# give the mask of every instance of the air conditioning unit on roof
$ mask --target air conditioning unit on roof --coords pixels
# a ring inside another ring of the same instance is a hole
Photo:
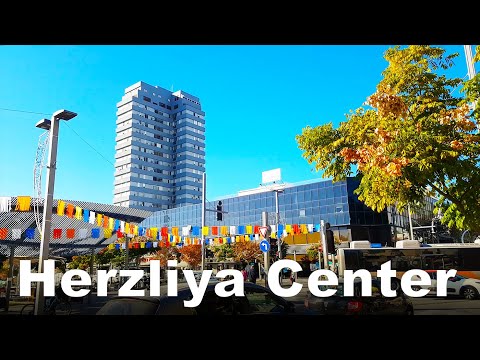
[[[370,248],[371,246],[370,242],[368,241],[351,241],[350,244],[350,248]]]
[[[400,240],[402,241],[397,241],[395,245],[396,248],[420,248],[421,246],[420,242],[416,240]]]

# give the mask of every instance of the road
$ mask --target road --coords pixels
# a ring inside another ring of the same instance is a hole
[[[466,300],[459,298],[448,298],[424,297],[422,298],[412,298],[415,315],[480,315],[480,299],[474,300]],[[83,303],[78,299],[72,303],[72,315],[94,315],[108,299],[107,297],[97,297],[94,292],[90,304],[84,299]],[[296,280],[303,285],[302,289],[299,294],[293,297],[287,299],[295,303],[297,314],[305,314],[305,308],[303,302],[308,290],[307,283],[307,279],[301,279]],[[13,303],[8,314],[19,314],[23,304],[17,304]],[[283,286],[286,287],[290,286],[290,281],[284,279]],[[166,287],[164,284],[161,288],[161,293],[166,293]],[[116,295],[116,292],[109,292],[109,297]],[[264,285],[264,281],[257,281],[257,284]],[[0,310],[0,315],[7,314]],[[146,290],[146,295],[149,293]]]
[[[467,300],[460,298],[448,298],[427,297],[411,299],[414,306],[414,314],[417,315],[480,315],[480,300]]]

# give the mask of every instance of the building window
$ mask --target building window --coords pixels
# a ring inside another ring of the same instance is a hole
[[[299,217],[305,217],[306,215],[305,209],[300,209],[299,212]]]
[[[174,105],[174,109],[177,109],[178,107],[178,105]]]
[[[143,96],[143,100],[149,102],[151,102],[151,99],[149,97]]]
[[[169,105],[168,105],[165,107],[169,110],[171,110],[171,106]]]

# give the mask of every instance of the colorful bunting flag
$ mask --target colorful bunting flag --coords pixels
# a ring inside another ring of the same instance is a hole
[[[27,228],[25,234],[26,234],[26,238],[30,239],[34,239],[35,231],[35,229],[33,228]]]
[[[12,240],[17,240],[21,238],[21,234],[22,230],[20,229],[12,229]]]
[[[58,216],[62,216],[64,215],[65,207],[65,202],[61,200],[58,200],[57,205],[57,214]]]
[[[84,209],[83,214],[83,221],[88,223],[89,222],[90,212],[88,209]]]
[[[81,220],[83,216],[82,212],[82,208],[78,206],[76,206],[75,211],[75,217],[77,220]]]
[[[72,218],[73,218],[74,214],[73,215],[75,208],[73,204],[67,204],[66,211],[66,213],[67,217]]]

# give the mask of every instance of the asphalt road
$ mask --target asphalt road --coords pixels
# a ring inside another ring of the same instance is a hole
[[[415,315],[480,315],[480,299],[474,300],[465,300],[461,298],[456,298],[452,297],[446,298],[439,298],[431,296],[432,297],[415,298],[411,298],[414,308]],[[78,300],[72,303],[72,315],[94,315],[108,299],[107,297],[97,297],[94,293],[89,304],[84,298],[83,303]],[[299,294],[293,297],[287,299],[295,303],[296,307],[296,313],[301,314],[305,313],[305,308],[303,304],[304,299],[308,290],[306,279],[297,279],[304,286]],[[23,304],[12,303],[10,307],[10,311],[6,313],[0,309],[0,315],[12,314],[13,315],[20,313]],[[290,281],[284,279],[283,283],[284,287],[290,286]],[[166,285],[161,286],[161,293],[166,293]],[[110,292],[108,297],[116,295],[116,292]],[[257,284],[264,285],[264,281],[257,281]]]
[[[467,300],[460,298],[448,298],[427,297],[411,299],[414,306],[414,314],[417,315],[480,315],[480,299],[474,300]]]

